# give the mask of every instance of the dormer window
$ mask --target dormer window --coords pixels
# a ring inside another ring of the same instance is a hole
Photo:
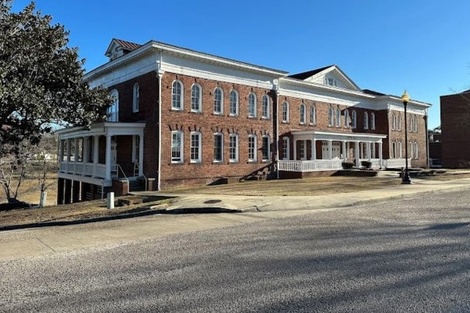
[[[335,87],[337,86],[337,82],[336,79],[329,77],[327,78],[326,79],[326,84],[330,86],[335,86]]]

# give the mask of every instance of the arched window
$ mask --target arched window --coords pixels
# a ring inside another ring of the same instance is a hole
[[[364,112],[364,129],[368,129],[369,127],[369,121],[368,112]]]
[[[183,110],[183,85],[181,81],[177,80],[173,82],[172,87],[172,109],[175,110]]]
[[[256,96],[254,93],[250,93],[249,96],[249,109],[248,116],[251,117],[256,117],[256,112],[257,108],[256,101],[257,103]]]
[[[311,125],[315,125],[316,123],[316,109],[314,105],[311,105],[310,108],[310,114],[309,121]]]
[[[214,114],[222,114],[223,112],[223,92],[221,88],[217,87],[214,91]]]
[[[346,108],[344,111],[344,126],[348,128],[349,126],[350,128],[350,121],[349,112]]]
[[[117,90],[113,89],[109,94],[109,95],[111,99],[111,103],[107,109],[106,115],[107,117],[107,121],[110,122],[118,122],[119,120],[119,95]]]
[[[340,127],[341,125],[341,110],[339,108],[335,108],[335,125],[336,127]]]
[[[351,114],[351,126],[353,129],[357,127],[357,114],[355,110],[353,110]]]
[[[306,120],[306,115],[305,104],[301,103],[303,104],[300,104],[300,109],[299,107],[300,113],[300,124],[305,124]]]
[[[194,84],[191,88],[191,111],[194,112],[201,112],[202,106],[202,95],[201,88],[198,84]]]
[[[263,95],[262,102],[262,118],[268,119],[270,116],[270,103],[269,98],[267,95]]]
[[[395,130],[397,126],[397,117],[395,113],[392,113],[392,130]]]
[[[415,141],[413,144],[414,148],[413,149],[413,153],[414,159],[418,159],[419,158],[418,147],[418,142]]]
[[[372,112],[370,118],[370,126],[371,130],[375,130],[376,125],[375,124],[375,113]]]
[[[282,105],[282,122],[286,123],[289,122],[289,106],[288,102],[284,102]]]
[[[133,87],[133,112],[137,112],[139,111],[140,99],[140,95],[139,84],[137,83],[135,83]]]
[[[236,116],[238,115],[239,107],[239,99],[237,91],[233,90],[230,93],[230,115],[232,116]]]
[[[328,109],[328,126],[333,126],[334,124],[334,109],[330,106]]]

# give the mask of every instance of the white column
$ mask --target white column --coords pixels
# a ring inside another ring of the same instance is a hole
[[[89,160],[89,136],[85,136],[87,137],[83,137],[83,163],[87,163]]]
[[[356,163],[356,167],[360,167],[360,156],[359,143],[357,140],[355,143],[355,155]]]
[[[346,161],[347,159],[347,154],[346,145],[346,141],[342,141],[342,146],[343,156],[343,160]]]
[[[144,139],[142,135],[139,135],[139,176],[143,176],[143,163],[144,155],[143,157],[144,146],[143,139]]]
[[[331,160],[332,158],[332,140],[329,140],[327,141],[328,145],[328,159]]]
[[[78,161],[79,151],[78,152],[79,146],[79,138],[77,138],[79,137],[75,138],[74,157],[74,161],[76,162]]]
[[[297,141],[295,140],[294,139],[293,146],[294,151],[294,155],[293,159],[296,160],[297,160],[297,143],[296,145]]]
[[[93,138],[93,162],[94,166],[93,171],[93,175],[95,178],[97,170],[97,166],[99,159],[99,136],[95,135]]]
[[[313,139],[312,142],[312,160],[316,160],[316,139]]]
[[[379,142],[379,165],[381,169],[383,165],[382,145],[382,142]]]
[[[105,150],[106,148],[105,155],[105,178],[106,180],[110,180],[111,178],[111,137],[110,135],[106,135],[106,145]]]
[[[367,157],[370,162],[371,158],[371,142],[367,142],[366,144],[367,150]]]
[[[59,141],[59,151],[58,156],[59,162],[63,162],[63,158],[64,154],[63,147],[63,141],[61,138]]]

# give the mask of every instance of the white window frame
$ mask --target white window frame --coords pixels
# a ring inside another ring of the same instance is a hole
[[[351,128],[353,129],[357,128],[357,114],[355,110],[352,110],[351,117]]]
[[[351,127],[350,123],[351,123],[350,121],[349,110],[345,109],[344,112],[344,127],[347,128]]]
[[[337,127],[341,127],[341,111],[339,107],[338,107],[336,108],[335,109],[335,126]]]
[[[304,103],[301,103],[299,107],[299,117],[300,121],[299,121],[302,125],[306,123],[306,107]]]
[[[289,121],[289,103],[286,101],[284,101],[282,105],[282,122],[284,123],[288,123]]]
[[[414,155],[414,159],[418,159],[419,157],[419,147],[418,142],[414,141],[416,142],[413,142],[414,147],[413,150]]]
[[[196,131],[192,131],[190,134],[190,163],[201,163],[202,161],[202,136],[201,132]],[[196,146],[194,143],[194,139],[197,138]]]
[[[367,129],[365,130],[369,129],[369,116],[367,111],[364,111],[364,129]]]
[[[184,133],[181,131],[172,131],[171,134],[171,163],[176,164],[182,164],[184,161]],[[179,152],[179,156],[178,157],[174,156],[174,152]],[[179,142],[175,142],[175,136],[179,137]],[[177,148],[177,150],[174,149]]]
[[[140,108],[140,88],[138,83],[136,82],[133,87],[133,113],[138,112],[139,112]]]
[[[224,138],[223,133],[219,132],[215,133],[214,134],[214,142],[213,140],[214,146],[214,154],[213,159],[214,163],[221,163],[223,162],[224,142]],[[218,145],[218,141],[220,141],[220,148]],[[220,158],[217,158],[218,154],[220,154]],[[218,138],[220,139],[215,139]]]
[[[179,80],[174,80],[172,84],[172,106],[172,110],[179,111],[183,111],[184,109],[184,88],[183,83]]]
[[[252,134],[248,135],[248,142],[247,140],[248,148],[248,162],[256,162],[257,160],[257,137],[255,134]]]
[[[230,116],[238,116],[239,114],[239,98],[238,93],[236,90],[232,90],[230,93],[230,109],[229,107],[230,112]]]
[[[239,138],[238,134],[232,133],[229,136],[229,162],[232,163],[238,163],[239,161]]]
[[[202,87],[198,84],[193,84],[191,87],[191,112],[198,113],[202,112]]]
[[[334,126],[334,111],[333,107],[329,106],[328,109],[328,126]]]
[[[310,108],[310,114],[309,119],[310,125],[316,125],[316,109],[315,105],[311,105]]]
[[[111,99],[111,103],[108,107],[106,111],[106,115],[108,123],[109,122],[119,122],[119,92],[115,89],[114,89],[110,91],[109,95]]]
[[[288,137],[283,137],[282,142],[283,142],[282,159],[285,160],[289,160],[290,158],[290,138]]]
[[[271,146],[270,137],[269,135],[263,135],[262,138],[262,161],[265,162],[270,161],[271,150],[270,147]]]
[[[269,97],[265,94],[262,98],[262,118],[265,119],[269,119],[270,117],[270,101]]]
[[[251,92],[248,97],[248,103],[249,101],[248,108],[248,117],[251,118],[255,118],[257,115],[257,98],[255,93]]]
[[[214,89],[214,97],[213,95],[214,105],[213,110],[214,114],[218,115],[222,115],[223,113],[223,109],[224,103],[223,98],[224,100],[224,94],[222,88],[218,87]]]

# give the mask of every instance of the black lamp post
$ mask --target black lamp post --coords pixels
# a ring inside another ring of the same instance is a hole
[[[408,131],[407,118],[407,105],[410,98],[406,91],[407,90],[405,90],[401,98],[403,102],[404,108],[404,113],[405,133],[405,171],[402,176],[402,184],[411,184],[411,181],[409,176],[408,167],[408,142],[407,135]]]

